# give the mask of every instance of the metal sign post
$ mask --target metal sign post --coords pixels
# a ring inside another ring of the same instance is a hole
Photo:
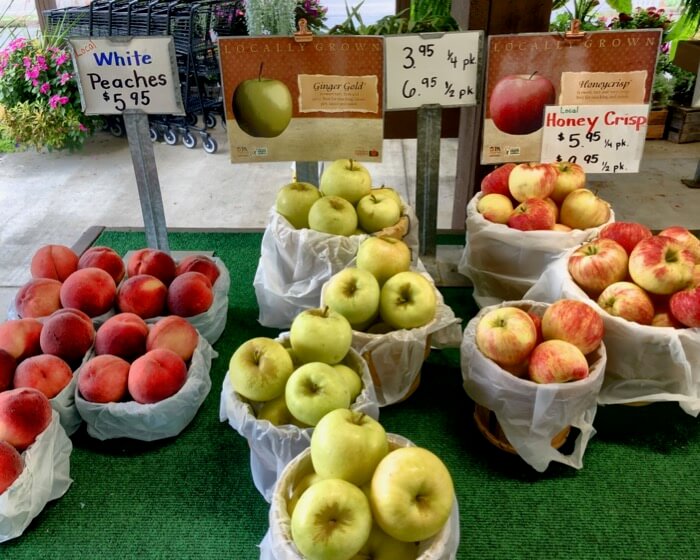
[[[417,109],[417,152],[416,175],[416,213],[420,223],[419,240],[419,251],[422,256],[434,257],[436,253],[437,215],[439,180],[442,106],[435,104],[423,106]]]

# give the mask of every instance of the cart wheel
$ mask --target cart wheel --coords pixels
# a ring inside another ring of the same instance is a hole
[[[197,143],[197,139],[196,138],[191,132],[188,131],[183,134],[182,138],[183,144],[186,148],[191,149],[195,147]]]
[[[176,132],[171,129],[168,129],[164,132],[163,137],[165,142],[169,145],[176,145],[178,141],[178,137],[176,133]]]
[[[119,120],[115,120],[110,123],[109,127],[109,131],[112,135],[116,137],[120,137],[124,136],[125,132],[124,128],[122,124]]]
[[[155,126],[151,126],[150,128],[149,126],[149,136],[152,142],[156,142],[160,139],[160,135],[158,130]]]
[[[193,113],[186,113],[185,120],[186,124],[190,126],[196,126],[198,119],[198,118],[197,114]]]
[[[211,113],[207,113],[205,116],[205,124],[207,128],[215,128],[217,123],[217,121],[215,115]]]
[[[216,152],[218,148],[217,142],[214,138],[210,136],[206,136],[203,140],[202,146],[206,153],[212,154]]]

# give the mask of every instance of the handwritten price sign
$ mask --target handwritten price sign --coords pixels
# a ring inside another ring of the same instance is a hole
[[[476,91],[481,64],[480,57],[483,31],[471,31],[439,34],[396,35],[385,37],[386,99],[386,110],[412,109],[429,104],[438,104],[446,107],[475,105],[477,101]]]
[[[587,173],[637,173],[643,152],[648,122],[649,105],[590,105],[588,106],[548,106],[545,111],[545,121],[542,144],[541,161],[566,161],[580,163]]]

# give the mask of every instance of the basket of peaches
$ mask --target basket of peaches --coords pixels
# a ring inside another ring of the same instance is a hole
[[[589,304],[570,299],[561,299],[551,304],[529,300],[509,301],[483,308],[466,326],[460,350],[464,390],[475,403],[474,417],[478,428],[489,441],[500,449],[518,455],[537,471],[544,472],[553,460],[579,469],[589,440],[595,432],[593,422],[597,408],[597,396],[603,381],[606,359],[606,349],[603,342],[604,328],[602,319]],[[573,450],[564,453],[560,449],[568,440],[573,440]]]
[[[472,281],[475,300],[480,307],[496,304],[502,301],[522,299],[525,293],[536,281],[544,269],[564,252],[594,237],[602,226],[615,220],[611,205],[586,186],[586,174],[580,165],[568,162],[556,163],[535,162],[518,164],[508,163],[496,168],[482,180],[480,190],[469,202],[467,208],[465,247],[457,270]]]
[[[598,237],[572,250],[550,266],[527,295],[545,301],[565,297],[587,302],[601,315],[605,325],[605,343],[608,354],[605,379],[598,401],[603,404],[636,404],[663,401],[677,402],[685,412],[694,416],[700,413],[700,308],[700,240],[684,226],[672,226],[655,233],[639,222],[617,222],[603,228]]]

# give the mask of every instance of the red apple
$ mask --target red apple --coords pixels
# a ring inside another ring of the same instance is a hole
[[[78,269],[93,267],[99,268],[108,272],[117,286],[125,276],[126,272],[126,268],[123,260],[119,254],[113,249],[105,246],[94,246],[87,249],[79,258],[78,265]]]
[[[536,73],[528,75],[511,75],[501,78],[493,88],[489,101],[489,115],[496,127],[504,133],[516,135],[529,134],[538,130],[543,126],[545,105],[555,104],[556,94],[554,86],[549,79]]]
[[[542,317],[539,315],[531,311],[526,312],[532,320],[536,328],[537,336],[536,344],[540,344],[544,339],[542,331]]]
[[[686,249],[691,252],[696,263],[700,263],[700,240],[691,232],[687,228],[680,226],[673,226],[662,230],[658,235],[663,236],[670,237],[679,243]]]
[[[695,287],[700,286],[700,264],[696,264],[693,269],[693,271],[691,283],[689,287]]]
[[[597,196],[594,192],[584,188],[580,188],[573,191],[567,195],[561,203],[560,210],[559,221],[563,224],[575,229],[586,229],[600,226],[606,223],[610,219],[611,213],[611,209],[609,203]]]
[[[177,275],[178,275],[191,271],[200,272],[207,276],[213,287],[220,274],[219,269],[215,261],[206,255],[190,255],[177,263],[176,270]]]
[[[104,354],[90,359],[81,366],[78,381],[78,389],[83,398],[88,401],[98,403],[119,402],[127,398],[127,386],[130,364],[124,359],[114,355]]]
[[[692,282],[695,263],[692,253],[684,248],[680,243],[669,237],[659,235],[644,239],[637,244],[630,254],[629,259],[629,274],[634,282],[649,292],[656,294],[670,294],[689,287]]]
[[[644,325],[650,325],[654,316],[654,308],[653,303],[648,294],[639,286],[631,282],[623,281],[613,283],[603,290],[597,299],[598,305],[609,314],[615,316]]]
[[[568,270],[573,280],[589,295],[596,296],[604,289],[611,284],[625,279],[627,275],[628,257],[623,247],[611,239],[602,239],[598,238],[582,245],[569,256],[568,263]]]
[[[512,163],[506,163],[498,167],[486,175],[482,180],[480,185],[480,189],[483,195],[492,194],[500,194],[509,197],[511,197],[508,184],[508,178],[512,170],[516,164],[511,162]]]
[[[40,338],[43,327],[43,323],[35,318],[25,318],[10,320],[0,323],[0,348],[8,352],[18,363],[30,356],[36,355],[42,352],[40,344]]]
[[[510,197],[495,193],[490,193],[482,196],[477,203],[477,211],[487,220],[495,223],[506,224],[514,208]]]
[[[476,327],[475,341],[478,348],[485,356],[502,366],[517,366],[524,363],[537,342],[537,331],[534,323],[529,315],[524,311],[518,308],[510,306],[505,306],[489,311],[481,317]]]
[[[509,191],[511,195],[516,201],[521,202],[531,198],[539,198],[543,199],[549,197],[553,191],[557,174],[552,165],[548,163],[533,163],[522,163],[515,166],[509,176]]]
[[[48,398],[39,390],[31,388],[17,388],[9,390],[0,393],[0,439],[14,446],[18,451],[22,452],[34,442],[37,436],[43,432],[50,424],[52,417],[52,408]]]
[[[171,350],[163,348],[158,348],[147,352],[132,363],[129,371],[127,383],[129,392],[135,401],[142,404],[148,404],[161,401],[177,393],[185,384],[187,377],[187,367],[181,357]]]
[[[669,301],[670,301],[670,297],[662,303],[656,302],[653,297],[655,313],[651,323],[652,326],[679,328],[684,328],[686,327],[675,318],[670,310]]]
[[[39,390],[49,399],[56,397],[72,380],[73,372],[70,366],[64,360],[57,356],[49,354],[42,354],[25,359],[17,367],[14,376],[13,384],[15,388],[22,387],[29,387]]]
[[[618,242],[626,251],[629,255],[640,240],[651,237],[653,235],[650,229],[646,226],[637,222],[627,222],[615,221],[602,227],[599,233],[600,238],[612,239]]]
[[[14,482],[19,476],[23,469],[23,463],[20,453],[11,445],[4,441],[0,441],[0,495],[2,495]]]
[[[583,379],[588,376],[589,368],[586,358],[579,348],[564,340],[553,339],[545,341],[535,347],[530,356],[528,368],[528,374],[531,380],[537,383],[563,383]]]
[[[531,198],[522,202],[513,210],[508,219],[507,224],[509,227],[523,231],[544,230],[550,230],[556,222],[550,206],[545,200],[538,198]]]
[[[557,204],[561,204],[565,197],[571,192],[577,189],[585,187],[586,179],[586,175],[582,166],[576,163],[570,162],[552,163],[552,165],[557,173],[553,192],[550,196]]]
[[[545,340],[557,339],[566,341],[576,346],[583,354],[587,354],[597,349],[603,339],[604,331],[604,324],[602,318],[592,307],[581,301],[570,299],[560,299],[547,307],[542,318],[542,333]]]
[[[677,292],[672,295],[669,301],[670,312],[675,319],[683,325],[687,327],[700,327],[700,286],[683,290]]]
[[[0,392],[7,390],[11,387],[14,374],[17,362],[13,355],[8,352],[7,350],[0,348]]]

